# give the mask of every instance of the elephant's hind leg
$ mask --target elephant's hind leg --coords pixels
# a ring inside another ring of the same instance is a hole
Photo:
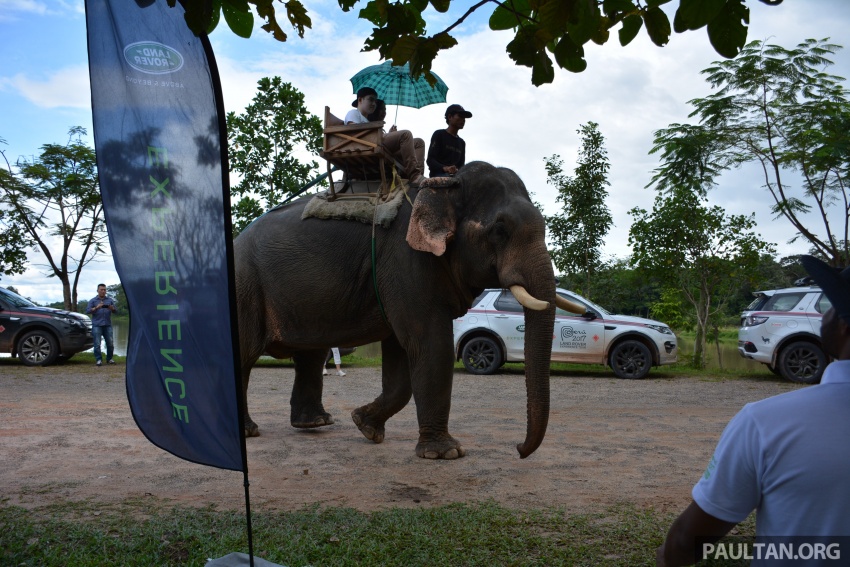
[[[409,365],[406,353],[401,347],[394,336],[382,341],[382,393],[373,402],[352,411],[352,420],[364,436],[376,443],[381,443],[384,439],[386,421],[407,405],[412,395],[412,390],[410,380]]]
[[[323,380],[321,372],[327,352],[323,349],[315,351],[305,351],[292,356],[295,363],[295,376],[290,403],[291,407],[291,425],[296,428],[315,428],[334,424],[333,416],[324,410],[322,403]]]
[[[242,385],[242,401],[241,399],[243,418],[243,425],[246,437],[254,437],[260,435],[259,427],[250,416],[247,405],[248,393],[248,385],[252,368],[259,356],[251,358],[249,354],[248,358],[244,358],[241,365]]]

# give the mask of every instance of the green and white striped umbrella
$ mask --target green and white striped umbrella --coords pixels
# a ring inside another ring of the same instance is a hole
[[[438,82],[432,87],[422,74],[419,78],[415,78],[411,75],[408,63],[398,66],[393,66],[389,60],[381,64],[364,68],[350,79],[355,93],[362,87],[371,87],[377,92],[378,98],[383,100],[387,105],[401,105],[418,109],[428,105],[446,102],[447,86],[436,74],[432,73]]]

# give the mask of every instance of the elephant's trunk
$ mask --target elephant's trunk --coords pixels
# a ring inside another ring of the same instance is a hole
[[[543,270],[544,276],[535,278],[535,283],[526,288],[522,286],[512,286],[511,290],[517,299],[525,308],[525,366],[527,397],[527,429],[525,442],[516,445],[521,458],[525,458],[534,452],[541,444],[547,428],[550,406],[550,389],[549,385],[551,353],[555,311],[554,303],[555,297],[554,280],[547,253],[545,257],[547,270]]]

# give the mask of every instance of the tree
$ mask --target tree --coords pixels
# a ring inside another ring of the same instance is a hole
[[[307,111],[304,105],[304,95],[288,83],[283,83],[280,77],[259,79],[257,95],[242,114],[228,113],[227,118],[230,164],[230,170],[239,174],[241,178],[239,184],[231,188],[231,197],[240,199],[232,206],[234,231],[236,235],[256,218],[307,183],[318,171],[318,162],[300,163],[295,153],[317,156],[321,148],[323,130],[321,120]]]
[[[81,141],[86,132],[81,126],[69,129],[69,140],[65,145],[47,144],[42,146],[40,155],[30,161],[20,159],[16,165],[17,171],[10,170],[0,184],[0,207],[5,208],[23,232],[25,238],[34,243],[46,259],[50,277],[56,277],[62,282],[64,306],[67,310],[77,309],[77,287],[83,268],[103,251],[102,243],[106,236],[102,202],[99,192],[94,150]],[[58,250],[54,247],[55,238],[59,241]]]
[[[28,238],[26,232],[16,218],[14,209],[2,199],[0,199],[0,279],[5,275],[19,274],[24,272],[27,258],[26,250],[32,245],[32,241]],[[0,191],[14,191],[18,182],[11,165],[4,151],[0,151],[6,165],[5,169],[0,169]],[[5,140],[0,137],[0,143],[5,144]]]
[[[716,92],[710,96],[689,101],[695,108],[691,115],[700,118],[697,125],[674,124],[656,132],[652,153],[661,152],[662,164],[653,180],[661,187],[676,185],[682,177],[697,172],[704,191],[713,184],[716,176],[728,169],[753,161],[761,166],[764,184],[772,199],[771,212],[791,223],[796,232],[790,242],[802,237],[811,244],[815,253],[836,266],[842,265],[850,255],[850,152],[847,135],[850,125],[850,99],[841,79],[821,70],[833,63],[827,57],[842,48],[825,40],[806,40],[791,50],[757,41],[747,45],[739,56],[729,61],[716,62],[703,72]],[[819,229],[802,216],[810,211],[819,217]],[[799,190],[787,179],[799,176]],[[838,222],[834,224],[828,214],[836,209]]]
[[[122,284],[118,282],[118,284],[107,285],[107,294],[115,300],[117,304],[115,315],[120,316],[129,316],[129,303]]]
[[[377,51],[383,59],[391,59],[398,65],[409,62],[414,75],[424,74],[431,80],[435,80],[429,71],[439,51],[455,46],[459,42],[450,33],[479,9],[490,9],[489,27],[494,31],[513,30],[514,36],[505,49],[514,63],[532,68],[532,84],[539,85],[554,81],[553,57],[558,66],[573,73],[585,70],[584,47],[588,42],[604,45],[616,27],[619,44],[626,46],[645,28],[650,41],[661,47],[667,44],[672,30],[678,33],[706,28],[710,42],[716,51],[724,57],[733,58],[746,44],[749,9],[743,0],[680,0],[672,24],[660,6],[671,0],[479,0],[452,23],[429,36],[423,13],[431,5],[440,15],[449,11],[453,0],[368,0],[357,16],[374,24],[372,34],[365,40],[364,51]],[[264,23],[261,28],[283,43],[288,37],[277,21],[276,0],[181,0],[189,28],[196,34],[215,29],[222,14],[228,27],[239,36],[247,38],[253,32],[254,18],[251,5]],[[288,19],[300,38],[313,25],[307,11],[300,0],[281,0]],[[341,9],[347,13],[358,4],[359,0],[337,0]],[[759,0],[768,5],[779,5],[783,0]],[[446,19],[440,16],[434,18],[442,25]],[[175,7],[177,0],[167,0],[170,6]]]
[[[636,207],[628,213],[635,219],[628,235],[633,252],[632,263],[638,268],[654,275],[682,294],[693,309],[696,328],[694,365],[701,368],[704,364],[707,333],[714,318],[722,314],[729,299],[742,284],[752,279],[762,253],[773,253],[772,246],[764,242],[752,230],[755,226],[754,216],[729,215],[719,206],[708,207],[704,196],[688,187],[680,186],[658,191],[652,212]],[[668,289],[662,296],[662,302],[668,307],[675,303]],[[657,313],[660,303],[654,307]]]
[[[590,296],[591,275],[599,268],[603,240],[612,223],[612,216],[606,204],[608,180],[607,175],[610,168],[602,134],[598,131],[598,124],[589,122],[576,131],[583,136],[574,178],[562,173],[563,162],[557,154],[546,159],[547,183],[559,188],[556,202],[561,203],[563,213],[545,218],[554,247],[550,252],[556,269],[564,273],[579,271],[584,274],[584,295]]]

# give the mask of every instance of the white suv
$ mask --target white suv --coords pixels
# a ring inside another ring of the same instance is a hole
[[[586,307],[587,313],[580,315],[557,308],[552,346],[552,361],[609,365],[619,378],[644,379],[652,366],[672,364],[677,361],[677,339],[668,326],[657,321],[636,317],[612,314],[588,300],[567,290],[557,289],[558,294],[570,301]],[[508,290],[488,289],[476,299],[467,314],[453,321],[455,351],[457,359],[462,360],[467,371],[474,374],[492,374],[508,361],[524,361],[525,322],[523,308]]]
[[[795,382],[814,384],[819,382],[828,360],[822,349],[820,334],[822,316],[832,304],[816,285],[803,285],[799,287],[754,292],[756,298],[743,312],[738,337],[738,349],[741,356],[763,363],[773,372]]]

